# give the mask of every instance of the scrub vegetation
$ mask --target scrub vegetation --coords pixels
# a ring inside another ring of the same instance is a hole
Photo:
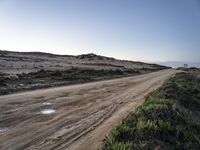
[[[116,70],[99,70],[89,69],[71,68],[73,69],[60,71],[60,70],[53,71],[49,70],[42,70],[35,72],[26,73],[18,74],[14,76],[11,76],[6,74],[0,73],[0,95],[7,94],[19,91],[31,90],[34,89],[52,87],[62,85],[66,85],[73,84],[82,83],[100,80],[107,79],[111,79],[120,77],[124,77],[132,75],[136,75],[141,74],[138,70],[128,70],[128,69],[124,71],[118,69]]]
[[[168,67],[156,64],[148,64],[143,62],[123,60],[119,60],[114,58],[103,56],[97,55],[92,53],[75,56],[69,55],[57,55],[48,53],[36,52],[20,52],[4,51],[0,50],[0,61],[1,59],[0,68],[0,95],[13,93],[16,92],[44,88],[66,85],[76,84],[107,79],[111,79],[121,77],[125,77],[135,75],[143,74],[170,68]]]
[[[194,75],[188,72],[179,73],[172,77],[167,81],[157,90],[150,94],[144,103],[140,106],[133,112],[132,112],[123,120],[121,124],[114,128],[108,137],[106,138],[102,150],[130,150],[134,149],[138,150],[143,149],[157,149],[171,150],[175,149],[188,150],[188,149],[199,150],[200,148],[200,80],[199,76]]]

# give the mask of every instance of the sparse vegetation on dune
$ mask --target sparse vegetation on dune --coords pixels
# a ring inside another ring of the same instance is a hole
[[[0,95],[7,94],[19,91],[29,90],[43,88],[65,85],[101,80],[106,79],[111,79],[121,77],[126,77],[126,76],[142,74],[165,69],[169,69],[170,68],[165,66],[154,64],[149,64],[141,62],[130,61],[124,60],[120,60],[109,57],[92,54],[85,54],[76,56],[68,55],[57,55],[48,53],[36,52],[23,52],[1,51],[0,49],[0,58],[1,62],[0,67]]]
[[[2,73],[7,73],[14,74],[23,73],[34,72],[38,71],[42,69],[47,70],[57,71],[69,70],[74,67],[74,68],[78,68],[86,70],[116,70],[120,70],[124,71],[129,70],[136,70],[141,71],[144,73],[146,73],[150,71],[162,70],[163,69],[168,69],[169,67],[164,66],[156,64],[151,64],[140,62],[124,60],[120,60],[110,57],[103,56],[94,54],[85,54],[76,56],[68,55],[57,55],[48,53],[36,52],[22,52],[2,51],[0,49],[0,60],[2,60],[0,65],[0,69]]]
[[[149,95],[145,102],[133,112],[128,115],[110,134],[105,141],[103,146],[103,150],[111,150],[154,149],[161,149],[170,150],[177,149],[186,150],[190,149],[199,150],[200,148],[200,78],[189,73],[178,73],[167,81],[157,90]]]

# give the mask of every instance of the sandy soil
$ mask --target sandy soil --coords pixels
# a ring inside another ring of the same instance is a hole
[[[120,122],[122,118],[126,116],[128,112],[132,111],[136,107],[143,102],[144,99],[147,94],[158,87],[169,77],[177,71],[171,69],[137,76],[98,82],[68,86],[59,87],[12,94],[0,97],[0,150],[17,149],[70,149],[85,150],[96,149],[101,145],[102,141],[105,137],[116,124]]]
[[[118,69],[123,71],[124,70],[138,70],[145,73],[150,70],[151,71],[165,69],[166,67],[154,64],[149,64],[141,62],[130,61],[124,60],[120,60],[108,57],[96,55],[94,54],[88,54],[75,56],[63,55],[57,55],[45,53],[37,52],[29,52],[23,53],[23,52],[1,51],[0,49],[0,72],[13,75],[17,74],[22,73],[36,72],[42,69],[47,70],[68,70],[74,68],[88,69],[103,70],[101,69],[108,70],[114,70]]]

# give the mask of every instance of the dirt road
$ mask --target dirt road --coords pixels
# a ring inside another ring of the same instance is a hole
[[[150,92],[160,86],[162,82],[177,71],[171,69],[137,76],[111,80],[106,81],[102,81],[84,84],[60,87],[38,90],[15,94],[12,94],[0,97],[0,150],[17,149],[79,149],[77,150],[84,149],[97,149],[100,145],[102,140],[107,135],[114,125],[116,125],[126,114],[143,102],[145,96]]]

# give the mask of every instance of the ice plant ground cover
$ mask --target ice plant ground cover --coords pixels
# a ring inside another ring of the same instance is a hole
[[[168,80],[157,90],[150,94],[144,103],[140,106],[133,112],[132,112],[123,120],[121,124],[116,127],[105,140],[103,147],[103,150],[118,150],[141,149],[162,149],[166,150],[179,149],[194,149],[198,150],[200,147],[200,79],[199,77],[189,73],[179,73],[172,77]]]

